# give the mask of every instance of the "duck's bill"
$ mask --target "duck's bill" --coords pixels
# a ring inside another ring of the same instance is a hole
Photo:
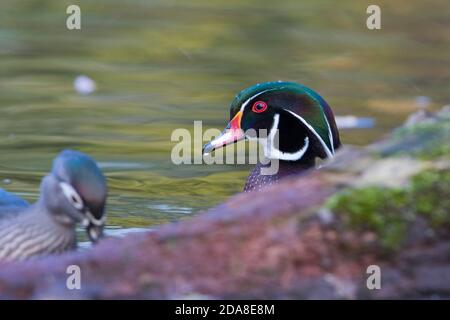
[[[222,147],[236,142],[240,140],[244,139],[245,136],[243,131],[241,128],[241,123],[242,113],[240,110],[235,116],[229,123],[224,131],[220,136],[215,139],[204,145],[203,150],[203,155],[206,155],[210,153],[214,150]]]
[[[103,231],[105,224],[105,215],[103,215],[98,219],[93,216],[91,212],[87,211],[85,213],[85,219],[83,223],[86,227],[86,231],[89,238],[91,242],[95,243],[96,242],[103,236]]]
[[[96,243],[99,239],[103,237],[103,233],[104,225],[96,226],[98,225],[90,224],[86,229],[88,236],[91,242]]]
[[[218,149],[222,147],[236,142],[243,139],[244,135],[241,129],[237,130],[229,130],[227,129],[217,138],[208,143],[204,145],[203,150],[203,155],[207,155],[209,154],[216,149]]]

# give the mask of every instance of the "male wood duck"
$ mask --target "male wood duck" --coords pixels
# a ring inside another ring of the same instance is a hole
[[[0,261],[23,260],[36,256],[62,252],[76,248],[77,243],[75,228],[77,223],[81,223],[85,227],[91,241],[96,242],[102,235],[105,219],[104,211],[107,193],[106,179],[92,158],[80,152],[69,150],[65,150],[58,155],[53,162],[52,171],[42,179],[40,196],[37,202],[31,205],[19,197],[0,189]]]
[[[230,121],[225,130],[221,135],[204,146],[203,153],[207,154],[216,149],[243,139],[256,139],[263,144],[265,157],[271,160],[277,159],[279,164],[277,174],[267,175],[262,174],[261,169],[268,166],[259,162],[250,174],[245,184],[244,191],[250,191],[257,190],[290,175],[297,174],[307,169],[315,167],[316,158],[330,158],[340,146],[339,134],[332,110],[324,99],[318,93],[307,87],[296,83],[279,81],[258,84],[243,90],[236,96],[231,105],[230,112]],[[267,135],[261,135],[262,129],[266,129]]]

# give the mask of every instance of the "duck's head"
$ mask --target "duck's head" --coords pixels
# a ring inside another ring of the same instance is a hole
[[[80,152],[71,150],[65,150],[58,155],[53,162],[53,167],[51,173],[44,178],[41,189],[41,197],[49,212],[55,216],[58,221],[64,224],[71,224],[82,223],[86,229],[90,240],[94,242],[98,240],[102,235],[105,221],[105,208],[107,193],[106,179],[93,159],[86,155]]]
[[[339,135],[331,108],[321,96],[311,89],[297,83],[277,81],[258,84],[241,91],[232,102],[230,110],[230,121],[225,130],[221,135],[204,146],[203,153],[207,154],[216,149],[243,139],[257,139],[263,143],[265,154],[269,159],[275,159],[291,161],[297,161],[305,157],[313,158],[317,157],[324,158],[331,157],[340,145]]]

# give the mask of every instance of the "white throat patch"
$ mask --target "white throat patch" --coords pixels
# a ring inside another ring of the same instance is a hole
[[[328,158],[334,157],[333,156],[333,150],[332,152],[321,137],[315,130],[305,119],[293,112],[289,110],[285,110],[294,116],[302,122],[318,139],[326,153]],[[331,146],[333,147],[333,142],[331,132],[329,125],[327,120],[327,124],[329,129],[329,137]]]
[[[268,137],[266,138],[259,139],[262,144],[264,148],[264,152],[266,157],[270,159],[275,159],[291,161],[295,161],[301,159],[308,149],[309,145],[309,138],[305,136],[303,147],[299,150],[295,152],[291,153],[287,152],[282,152],[278,147],[278,142],[276,145],[275,141],[277,134],[279,123],[279,119],[280,115],[275,113],[273,120],[273,124],[270,130]]]

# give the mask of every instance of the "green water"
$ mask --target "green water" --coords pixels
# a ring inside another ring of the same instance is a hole
[[[415,110],[415,96],[426,96],[432,99],[432,108],[449,103],[450,71],[450,34],[450,1],[376,1],[382,7],[382,30],[370,31],[365,27],[367,1],[146,1],[142,0],[60,1],[2,0],[0,4],[0,187],[16,192],[32,202],[37,198],[40,178],[49,170],[52,158],[63,148],[74,148],[91,154],[101,165],[108,178],[110,193],[108,204],[108,225],[123,228],[151,226],[187,218],[222,201],[241,190],[249,167],[245,166],[173,165],[170,159],[172,131],[177,128],[192,129],[194,120],[203,120],[205,127],[223,128],[229,117],[228,105],[239,90],[258,82],[282,79],[300,82],[317,90],[330,104],[337,115],[352,115],[376,118],[375,128],[341,131],[344,144],[364,145],[384,135],[404,120],[408,113]],[[66,6],[77,3],[82,9],[82,31],[70,31],[65,28]],[[98,90],[89,96],[78,95],[73,88],[73,79],[83,73],[96,81]]]

